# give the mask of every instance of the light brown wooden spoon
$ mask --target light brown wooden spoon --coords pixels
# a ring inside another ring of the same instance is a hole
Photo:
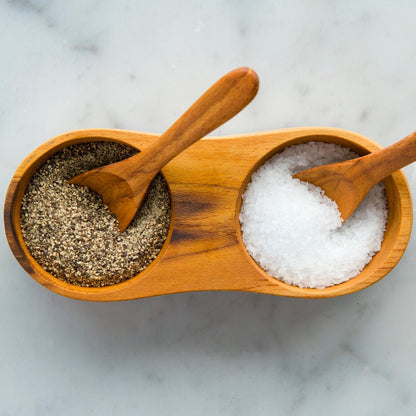
[[[103,201],[118,220],[120,230],[124,231],[133,219],[141,205],[152,181],[158,172],[172,159],[189,146],[220,126],[242,110],[255,96],[258,90],[259,82],[257,74],[250,68],[242,67],[231,71],[219,80],[209,89],[162,135],[143,151],[136,155],[123,161],[88,171],[71,179],[69,183],[87,186],[102,196]]]
[[[315,167],[295,174],[294,177],[303,181],[311,183],[323,189],[326,195],[337,203],[343,221],[345,221],[355,210],[368,192],[379,182],[394,172],[415,161],[416,161],[416,131],[398,142],[385,148],[359,158],[337,163]]]

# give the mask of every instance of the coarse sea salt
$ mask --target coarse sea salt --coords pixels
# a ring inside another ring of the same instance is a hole
[[[294,145],[275,155],[257,170],[253,175],[242,198],[240,217],[242,236],[247,250],[253,259],[270,275],[291,285],[309,288],[323,288],[343,282],[357,275],[380,249],[384,234],[388,215],[387,202],[383,184],[376,185],[367,195],[352,215],[342,224],[341,217],[336,203],[325,196],[320,188],[291,177],[297,172],[317,166],[354,158],[359,156],[349,149],[338,145],[320,142],[309,142],[304,144]]]

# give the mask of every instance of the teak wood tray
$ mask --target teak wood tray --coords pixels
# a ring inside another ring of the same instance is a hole
[[[323,289],[308,289],[291,286],[270,276],[259,267],[246,251],[242,240],[238,218],[241,204],[241,197],[253,172],[273,155],[290,145],[313,141],[321,141],[343,145],[360,154],[365,154],[380,148],[378,144],[356,133],[340,129],[316,127],[286,129],[235,136],[206,138],[194,144],[166,165],[162,172],[170,188],[172,207],[172,215],[169,233],[160,253],[147,269],[131,279],[116,285],[99,288],[85,288],[65,283],[45,271],[30,254],[23,241],[20,226],[20,205],[26,187],[32,175],[46,159],[59,150],[70,145],[83,142],[108,140],[123,143],[142,150],[159,135],[122,130],[94,129],[74,131],[56,137],[43,144],[29,155],[18,168],[10,184],[6,197],[4,215],[7,239],[13,253],[21,265],[34,279],[47,288],[62,295],[82,300],[101,301],[116,301],[189,291],[228,290],[254,292],[305,298],[324,298],[348,294],[367,287],[382,278],[397,264],[405,250],[410,236],[412,221],[411,200],[406,180],[400,170],[384,180],[389,209],[388,223],[381,249],[359,275],[346,282]]]

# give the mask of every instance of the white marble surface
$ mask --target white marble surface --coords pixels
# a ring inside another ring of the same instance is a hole
[[[229,69],[243,65],[253,66],[261,78],[261,90],[251,106],[215,133],[230,134],[306,125],[335,126],[357,131],[386,146],[416,129],[416,7],[413,1],[248,1],[244,0],[182,1],[113,1],[1,0],[0,5],[0,191],[2,200],[13,172],[24,157],[38,145],[59,133],[80,128],[111,127],[162,132],[204,89]],[[374,286],[353,295],[326,300],[304,300],[240,293],[192,293],[110,304],[87,303],[64,298],[41,287],[22,270],[10,252],[2,232],[0,258],[2,290],[0,294],[0,415],[297,415],[416,415],[416,307],[415,296],[416,243],[414,234],[402,261],[388,276]],[[404,169],[416,195],[416,165]]]

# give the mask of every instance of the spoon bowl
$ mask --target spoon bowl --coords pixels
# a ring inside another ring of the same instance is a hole
[[[291,145],[313,141],[321,141],[343,145],[362,155],[373,152],[381,147],[376,143],[356,133],[340,129],[316,127],[278,130],[237,136],[204,138],[185,150],[165,165],[162,171],[170,189],[172,205],[172,216],[168,236],[157,258],[142,272],[125,282],[100,288],[79,287],[62,281],[44,270],[30,254],[23,240],[20,225],[20,206],[25,189],[33,174],[49,157],[66,146],[92,141],[115,141],[142,150],[158,139],[159,135],[129,131],[103,129],[75,131],[61,135],[43,144],[22,162],[11,181],[6,197],[4,215],[7,238],[12,251],[20,264],[38,282],[54,292],[76,299],[94,301],[117,301],[182,292],[210,290],[228,290],[253,292],[304,298],[325,298],[348,294],[369,286],[383,277],[397,264],[405,250],[410,236],[412,221],[411,201],[406,179],[400,170],[384,179],[389,211],[387,227],[381,249],[357,276],[343,283],[323,289],[311,289],[292,286],[270,276],[259,267],[246,251],[241,235],[238,217],[241,205],[241,197],[254,171],[273,155]]]

